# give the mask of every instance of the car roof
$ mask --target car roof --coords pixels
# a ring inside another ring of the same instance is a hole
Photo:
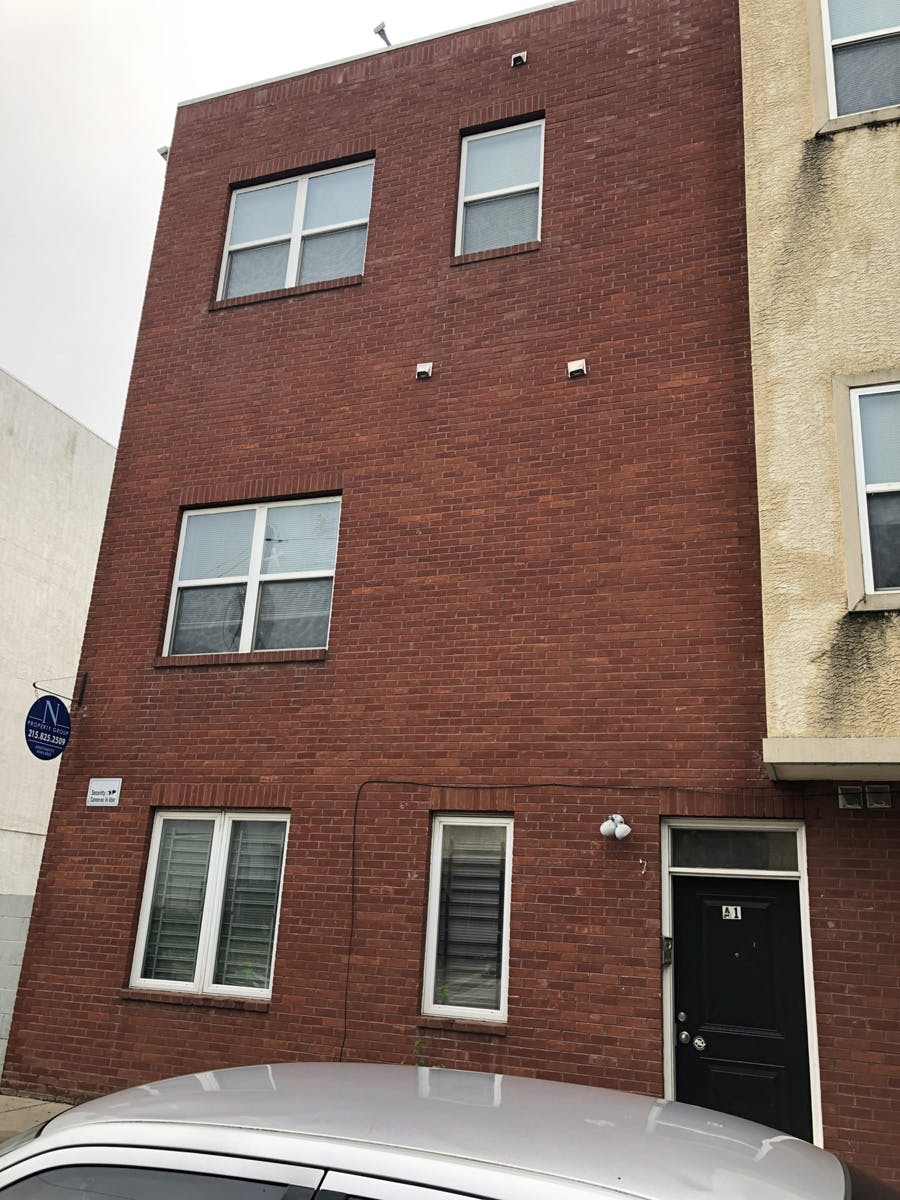
[[[304,1135],[297,1162],[310,1160],[307,1138],[510,1168],[611,1189],[620,1194],[657,1200],[693,1200],[698,1196],[760,1199],[827,1200],[844,1196],[842,1168],[834,1157],[790,1136],[744,1120],[687,1105],[612,1090],[527,1078],[434,1068],[361,1064],[293,1064],[236,1068],[190,1075],[129,1089],[73,1108],[53,1118],[44,1131],[55,1141],[103,1142],[103,1126],[150,1122],[157,1130],[182,1128],[185,1149],[202,1129],[270,1131],[278,1134],[278,1157],[284,1160],[284,1134]],[[332,1146],[320,1165],[341,1168],[340,1154]]]

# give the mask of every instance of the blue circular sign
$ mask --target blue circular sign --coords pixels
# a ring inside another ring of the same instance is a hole
[[[25,724],[25,738],[28,748],[35,757],[44,760],[50,760],[61,754],[65,748],[71,734],[71,722],[69,713],[62,699],[52,695],[46,695],[35,701],[27,714]]]

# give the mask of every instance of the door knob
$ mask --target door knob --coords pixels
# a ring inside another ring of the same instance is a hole
[[[706,1047],[706,1041],[702,1036],[698,1036],[693,1039],[693,1046],[696,1051],[703,1051]]]
[[[678,1039],[681,1044],[686,1044],[690,1043],[691,1039],[690,1033],[686,1030],[682,1030],[678,1035]]]

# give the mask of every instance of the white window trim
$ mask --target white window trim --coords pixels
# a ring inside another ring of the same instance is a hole
[[[860,118],[865,117],[871,120],[878,119],[878,114],[888,113],[898,106],[892,105],[856,113],[838,114],[833,50],[838,47],[880,40],[900,33],[900,25],[877,30],[871,30],[864,33],[842,38],[832,38],[829,4],[829,0],[820,0],[821,21],[825,46],[825,64],[828,110],[830,119],[836,122],[848,121],[854,124],[860,123]]]
[[[175,810],[161,809],[156,812],[146,870],[141,910],[136,938],[130,985],[135,988],[265,1000],[271,997],[274,974],[289,827],[289,818],[286,813],[237,810]],[[275,916],[269,988],[244,988],[212,983],[223,899],[231,825],[236,821],[279,821],[286,827]],[[209,864],[194,977],[192,981],[148,979],[141,975],[152,906],[163,823],[172,820],[215,822]]]
[[[347,229],[368,227],[369,216],[340,223],[304,228],[303,224],[309,180],[358,168],[369,163],[374,163],[374,158],[337,167],[234,189],[230,199],[229,214],[216,299],[224,301],[227,277],[232,253],[261,246],[290,243],[283,290],[297,285],[303,241],[316,235]],[[237,196],[290,183],[297,183],[293,218],[290,233],[232,244],[231,237]],[[365,263],[365,247],[363,253],[363,270]],[[245,297],[237,296],[230,299],[239,300]]]
[[[463,242],[465,209],[468,204],[483,200],[538,190],[538,208],[535,240],[541,240],[545,134],[545,119],[541,118],[537,120],[508,125],[485,132],[466,135],[462,140],[462,145],[458,192],[457,223],[455,245],[455,252],[457,256],[464,253],[462,248]],[[471,142],[509,133],[513,131],[537,126],[541,128],[540,151],[538,177],[536,181],[483,193],[464,194],[467,165],[468,147]]]
[[[865,468],[860,409],[860,396],[889,392],[900,393],[900,382],[893,385],[851,388],[850,394],[851,408],[851,420],[853,432],[854,461],[856,465],[857,497],[863,565],[864,586],[866,594],[885,593],[895,593],[900,599],[900,589],[876,589],[874,582],[874,570],[872,557],[871,532],[868,516],[867,497],[872,494],[900,493],[900,480],[890,484],[867,484],[865,478]]]
[[[310,579],[334,579],[336,569],[311,571],[261,574],[267,511],[278,508],[328,503],[341,505],[341,497],[332,495],[299,500],[256,504],[186,509],[183,513],[164,643],[163,656],[184,657],[172,654],[171,647],[175,629],[175,618],[180,591],[205,586],[246,584],[244,608],[239,645],[237,650],[203,653],[246,654],[253,652],[259,588],[261,583]],[[247,575],[242,575],[180,581],[180,573],[188,519],[195,515],[207,515],[238,511],[256,511]],[[290,650],[327,649],[328,645],[333,607],[333,602],[329,612],[328,625],[323,646],[311,647],[284,647],[279,649]],[[336,562],[340,529],[334,546]]]
[[[850,377],[838,376],[833,381],[833,393],[838,459],[848,609],[852,611],[883,611],[900,609],[900,589],[875,589],[872,566],[871,546],[866,497],[868,491],[900,491],[900,487],[877,485],[866,488],[859,414],[859,396],[900,390],[900,368],[891,370]]]
[[[483,1021],[503,1021],[507,1020],[509,967],[510,908],[511,896],[513,830],[514,818],[475,814],[434,814],[428,884],[428,898],[424,960],[422,1014],[426,1015]],[[500,1006],[496,1009],[490,1009],[437,1004],[430,1000],[434,993],[440,900],[443,831],[446,827],[484,825],[506,828],[505,876],[501,963]]]

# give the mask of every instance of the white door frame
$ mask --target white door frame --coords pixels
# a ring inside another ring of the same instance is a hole
[[[765,820],[721,818],[679,818],[663,818],[661,830],[662,937],[673,937],[673,875],[688,875],[707,877],[780,878],[798,880],[809,1061],[813,1139],[817,1146],[823,1146],[823,1125],[809,904],[805,827],[804,822],[797,820]],[[745,870],[705,868],[675,868],[671,862],[671,830],[680,828],[796,832],[798,870],[789,871]],[[674,962],[663,967],[663,1015],[664,1095],[666,1099],[675,1099],[674,980]]]

